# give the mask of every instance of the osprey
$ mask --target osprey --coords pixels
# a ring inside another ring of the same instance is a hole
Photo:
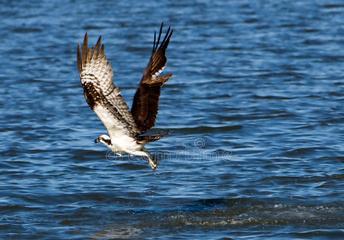
[[[157,168],[158,162],[143,146],[149,142],[159,140],[162,134],[148,135],[144,133],[154,126],[158,110],[158,106],[161,88],[164,84],[172,75],[171,73],[160,75],[165,67],[167,60],[165,55],[173,30],[169,27],[163,39],[161,40],[163,25],[161,23],[159,34],[154,33],[153,49],[148,64],[143,73],[141,80],[134,96],[132,106],[130,111],[120,92],[119,88],[113,83],[113,73],[111,65],[105,56],[104,45],[100,36],[95,46],[91,48],[88,47],[88,36],[86,32],[82,46],[78,44],[77,51],[77,64],[80,75],[80,79],[84,92],[84,96],[89,106],[97,115],[107,130],[108,135],[101,135],[96,139],[96,143],[101,142],[117,154],[126,153],[133,155],[146,157],[153,171]]]

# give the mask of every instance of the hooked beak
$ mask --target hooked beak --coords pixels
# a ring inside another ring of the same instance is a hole
[[[95,143],[99,143],[100,142],[99,138],[96,138],[95,141]]]

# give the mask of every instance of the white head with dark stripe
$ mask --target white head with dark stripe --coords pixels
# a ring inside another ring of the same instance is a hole
[[[99,136],[97,136],[99,137],[95,139],[95,143],[99,143],[100,142],[107,146],[108,147],[112,146],[111,145],[111,138],[107,135],[103,134]]]

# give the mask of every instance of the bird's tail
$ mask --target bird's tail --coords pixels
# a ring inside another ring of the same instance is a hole
[[[145,144],[151,142],[156,141],[169,134],[169,132],[167,131],[160,131],[162,132],[151,134],[140,135],[137,137],[137,141],[141,144]]]

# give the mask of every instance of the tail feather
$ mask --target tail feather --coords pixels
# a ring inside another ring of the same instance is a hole
[[[165,132],[160,132],[156,134],[143,135],[139,135],[137,138],[137,141],[141,144],[145,144],[147,143],[156,141],[169,134],[169,132],[167,131],[163,131]]]

